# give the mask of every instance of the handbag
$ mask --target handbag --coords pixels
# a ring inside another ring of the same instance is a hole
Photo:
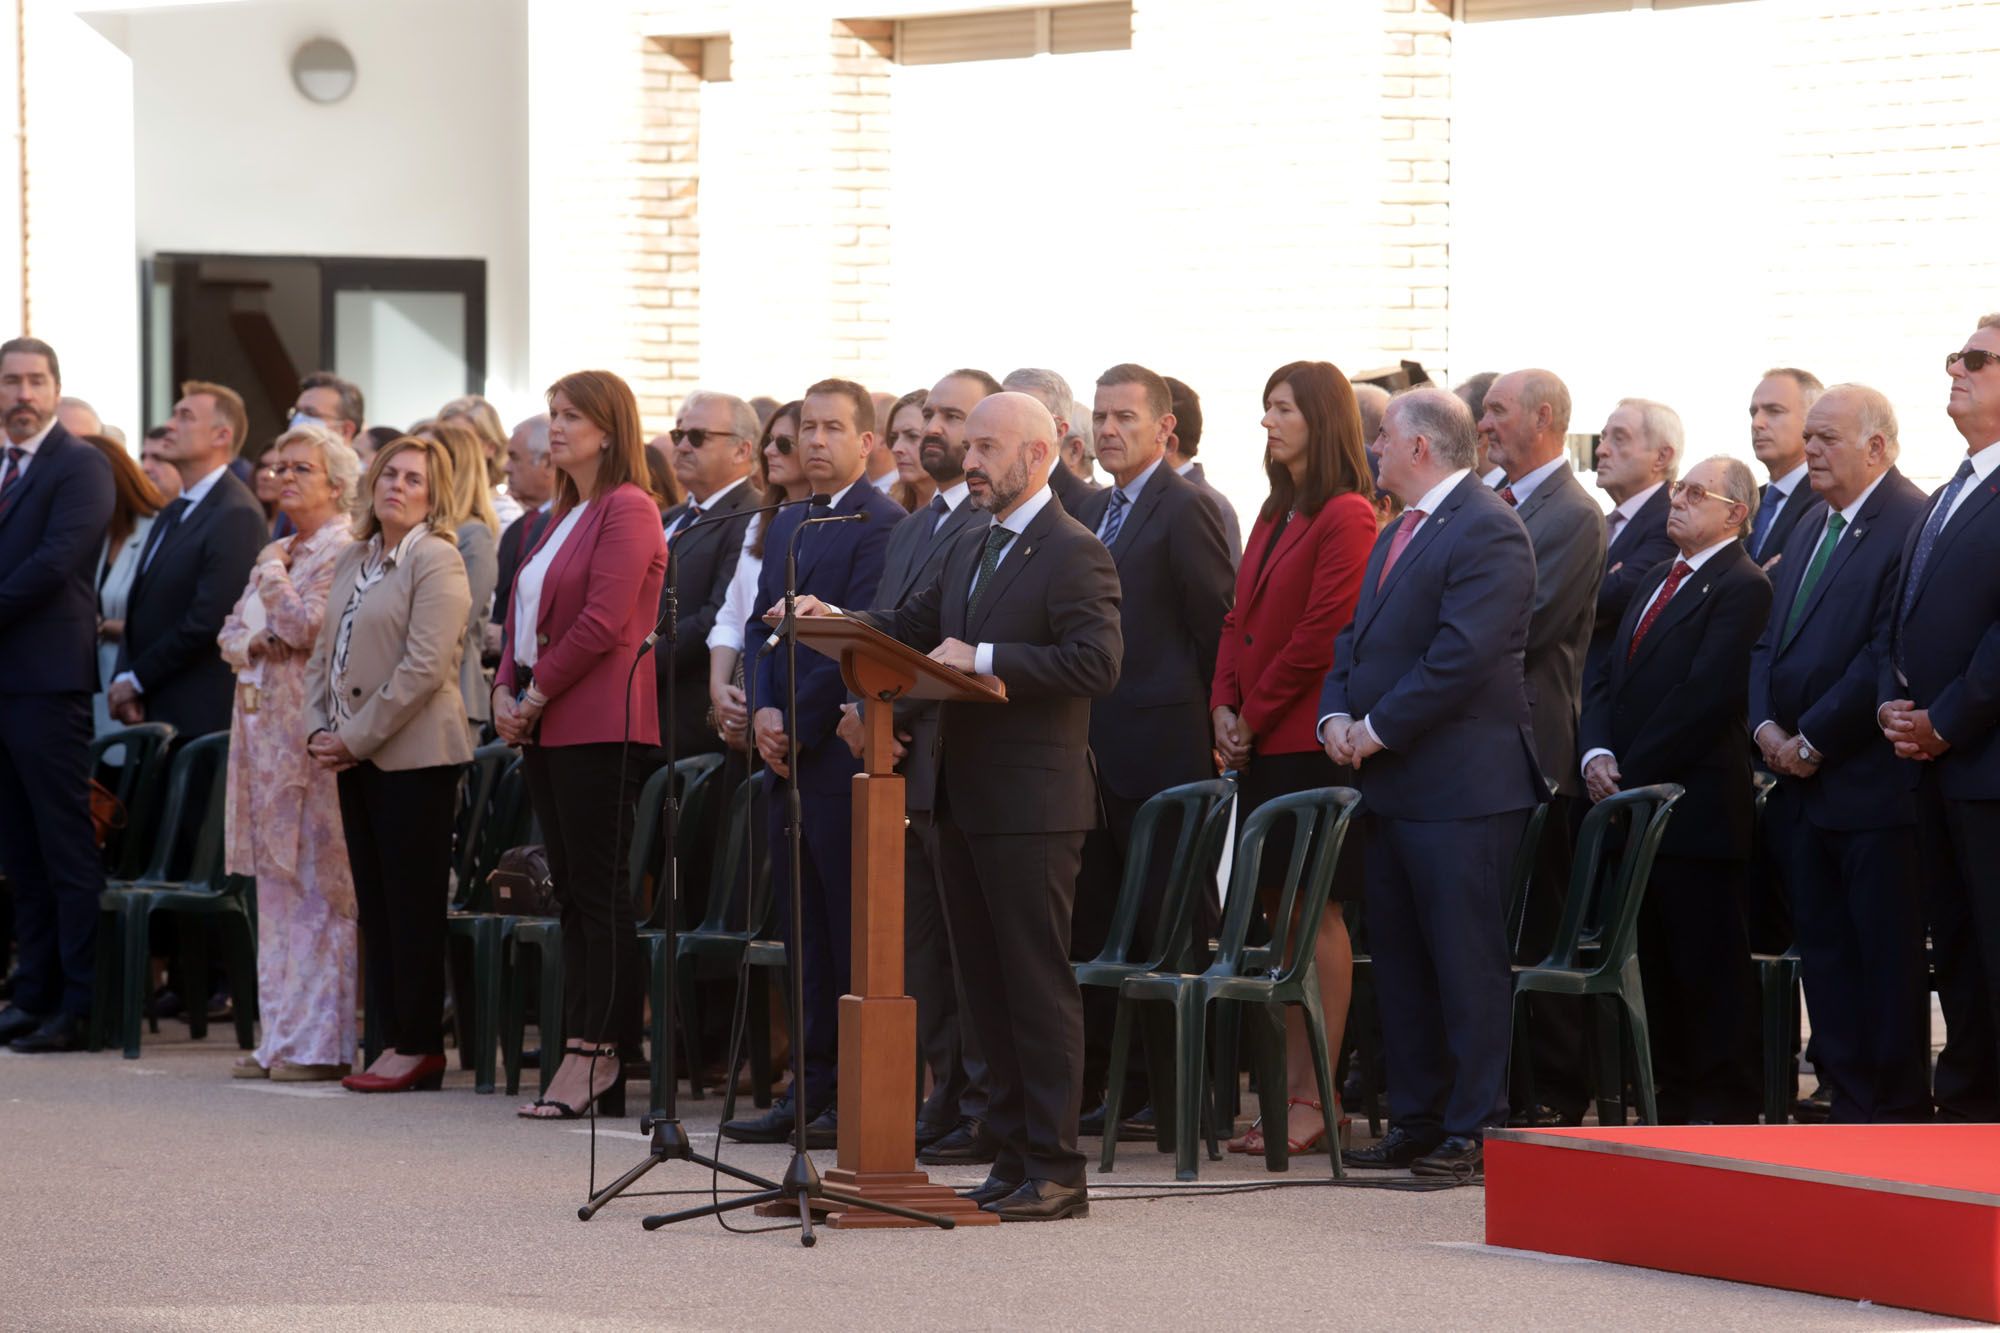
[[[487,883],[493,911],[503,914],[540,917],[557,915],[559,908],[544,845],[532,844],[508,849],[502,853],[496,866],[489,874]]]
[[[128,816],[124,805],[112,791],[94,778],[89,781],[89,805],[96,843],[100,850],[105,846],[111,833],[123,830],[127,825]]]

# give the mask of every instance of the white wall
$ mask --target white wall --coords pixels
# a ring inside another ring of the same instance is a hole
[[[506,412],[537,410],[540,395],[528,375],[527,0],[303,0],[133,12],[97,20],[131,55],[135,74],[139,251],[485,259],[488,265],[488,392]],[[291,85],[289,61],[298,44],[317,35],[335,38],[351,50],[359,72],[354,92],[332,107],[309,103]],[[460,387],[443,385],[440,400]]]

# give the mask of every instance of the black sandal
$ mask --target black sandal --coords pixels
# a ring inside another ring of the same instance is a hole
[[[527,1108],[517,1111],[517,1118],[536,1120],[574,1120],[587,1117],[594,1103],[599,1115],[609,1118],[623,1118],[625,1114],[625,1079],[621,1062],[618,1075],[611,1085],[578,1107],[554,1099],[538,1098]],[[565,1055],[597,1056],[617,1062],[617,1048],[613,1046],[595,1046],[580,1041],[565,1044]],[[553,1115],[535,1114],[540,1108],[554,1108],[557,1113]]]

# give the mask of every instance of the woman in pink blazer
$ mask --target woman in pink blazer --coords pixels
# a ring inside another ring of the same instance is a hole
[[[595,1102],[605,1115],[624,1114],[619,1039],[637,1040],[642,976],[627,878],[627,847],[643,763],[626,763],[627,742],[644,752],[659,744],[656,696],[652,672],[633,669],[658,614],[666,556],[660,513],[645,485],[647,474],[636,399],[626,382],[608,371],[582,371],[565,376],[550,388],[550,460],[559,471],[551,522],[515,578],[494,693],[494,721],[501,738],[524,748],[524,769],[561,909],[566,1049],[545,1097],[519,1110],[527,1118],[576,1119]]]

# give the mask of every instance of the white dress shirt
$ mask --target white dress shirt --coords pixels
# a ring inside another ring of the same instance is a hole
[[[1124,495],[1127,502],[1125,518],[1129,520],[1130,513],[1150,479],[1165,461],[1164,453],[1130,482],[1112,489]],[[1096,530],[1101,540],[1112,513],[1108,504],[1105,513]]]
[[[752,553],[768,515],[758,514],[752,516],[745,530],[743,545],[723,602],[706,640],[709,649],[728,648],[740,653],[744,646],[744,631],[761,576],[762,558]]]
[[[947,508],[945,514],[939,515],[933,527],[933,536],[969,497],[969,483],[962,479],[950,488],[941,488],[936,495],[943,499]]]
[[[1425,515],[1410,531],[1405,547],[1415,538],[1450,493],[1470,475],[1470,468],[1456,470],[1449,474],[1421,497],[1417,504],[1409,507],[1405,512],[1420,511]],[[1346,718],[1351,715],[1344,713],[1329,713],[1319,718],[1315,734],[1324,743],[1324,724],[1335,717]],[[1365,715],[1360,723],[1375,745],[1387,749]]]
[[[1954,498],[1945,520],[1945,527],[1970,497],[1979,484],[1989,479],[2000,465],[2000,447],[1995,447],[1998,441],[1968,455],[1973,469],[1972,475]]]
[[[898,469],[892,468],[878,477],[868,477],[869,482],[876,490],[885,494],[889,493],[901,478]]]
[[[1004,518],[995,520],[994,526],[1016,533],[1015,539],[1002,548],[996,560],[992,577],[997,575],[999,567],[1020,544],[1021,536],[1032,521],[1053,498],[1053,493],[1045,484]],[[975,646],[974,674],[993,674],[994,643],[982,642]],[[1134,481],[1143,486],[1144,475]],[[1150,467],[1145,475],[1151,475]]]
[[[515,607],[514,660],[517,666],[532,667],[538,660],[539,647],[537,631],[541,599],[548,572],[555,558],[592,502],[584,501],[568,512],[516,578],[514,588]]]
[[[745,475],[711,493],[705,500],[696,501],[691,496],[682,511],[666,529],[665,537],[669,542],[680,529],[693,523],[700,515],[709,511],[724,498],[748,481]]]
[[[1520,480],[1505,484],[1512,492],[1517,509],[1526,502],[1539,487],[1559,469],[1567,467],[1567,459],[1560,455],[1525,475]]]
[[[49,423],[39,432],[28,439],[17,444],[10,440],[0,443],[0,476],[6,472],[5,449],[18,448],[24,452],[15,467],[14,483],[18,484],[33,461],[39,449],[56,424],[56,419],[52,417]]]
[[[1617,504],[1610,512],[1608,520],[1616,520],[1610,527],[1607,540],[1614,540],[1652,497],[1666,482],[1654,483]]]
[[[1481,483],[1489,489],[1497,490],[1505,481],[1505,468],[1494,466],[1481,475]]]

